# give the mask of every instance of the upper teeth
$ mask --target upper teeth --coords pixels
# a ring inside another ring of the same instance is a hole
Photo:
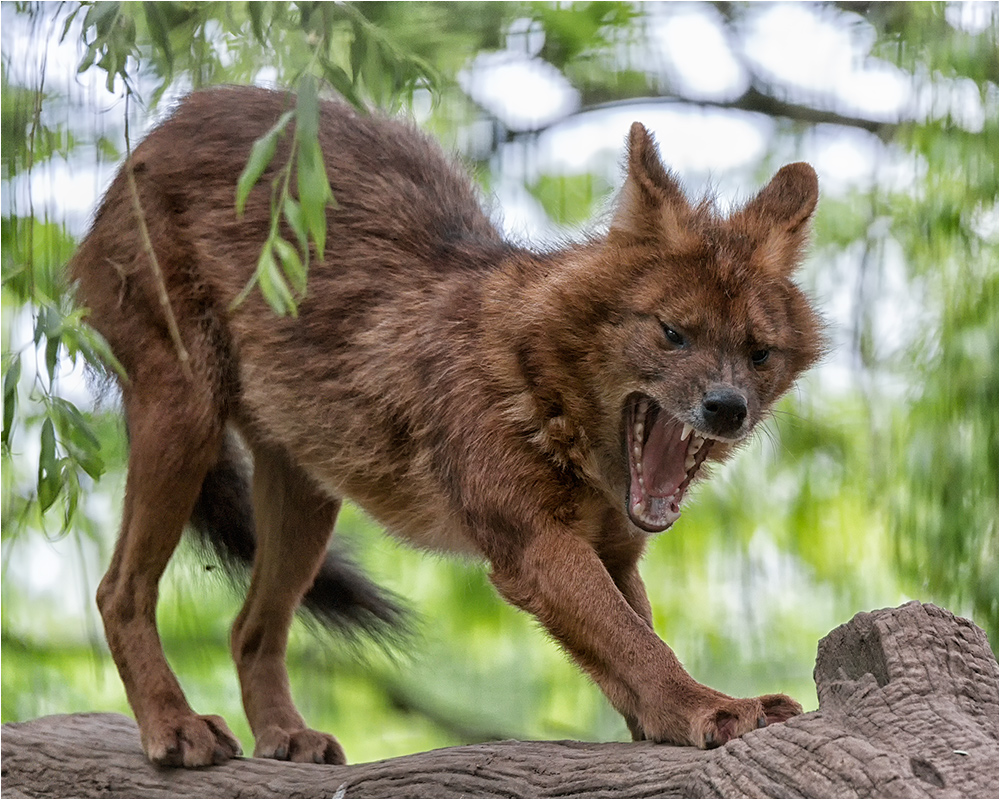
[[[641,398],[637,403],[635,418],[633,425],[633,453],[636,469],[641,483],[642,479],[642,459],[643,443],[645,432],[645,422],[649,401]],[[689,441],[685,461],[685,468],[689,471],[695,464],[695,457],[702,447],[707,439],[714,438],[697,432],[690,424],[683,422],[680,441]]]
[[[687,449],[685,461],[685,468],[688,472],[696,465],[696,456],[705,442],[705,438],[698,434],[694,434],[691,438]]]
[[[639,401],[635,421],[633,425],[633,456],[634,466],[640,486],[644,486],[643,465],[642,461],[645,426],[645,413],[648,407],[646,401]],[[688,441],[684,463],[686,472],[692,470],[696,463],[696,456],[703,446],[708,437],[696,432],[691,424],[683,423],[680,441]]]

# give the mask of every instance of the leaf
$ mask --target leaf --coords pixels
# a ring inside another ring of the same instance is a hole
[[[282,316],[296,314],[296,303],[287,284],[281,274],[274,256],[274,240],[269,240],[265,245],[261,253],[257,268],[257,277],[263,297],[276,314]]]
[[[296,131],[295,135],[300,147],[318,141],[319,129],[319,105],[318,90],[315,78],[309,73],[305,73],[299,81],[295,113],[296,117]]]
[[[100,445],[96,441],[88,425],[85,421],[80,427],[75,426],[69,429],[68,435],[63,437],[61,441],[75,465],[81,468],[91,478],[96,481],[103,475],[105,467],[104,461],[100,452]]]
[[[83,73],[92,66],[95,60],[97,52],[97,49],[95,45],[91,44],[87,50],[77,69],[78,74]]]
[[[91,429],[90,423],[87,419],[72,402],[59,397],[53,396],[51,400],[51,407],[52,415],[61,437],[74,440],[82,446],[96,450],[100,450],[100,441]]]
[[[274,242],[274,247],[281,262],[285,274],[293,290],[301,296],[305,293],[306,288],[307,272],[296,248],[283,238],[277,237]]]
[[[229,313],[235,311],[247,298],[259,281],[259,277],[256,272],[247,282],[239,293],[229,305],[228,309]]]
[[[55,337],[46,340],[45,361],[50,383],[50,387],[55,379],[58,366],[59,356],[59,350],[61,345],[61,341],[59,337]]]
[[[60,44],[64,41],[73,23],[82,7],[83,6],[79,6],[69,14],[64,24],[62,33],[59,39]]]
[[[248,160],[238,180],[236,195],[236,209],[238,214],[242,216],[249,193],[273,159],[276,149],[278,139],[296,112],[288,111],[281,115],[273,127],[253,144]]]
[[[265,44],[265,39],[262,21],[263,21],[262,15],[264,7],[264,3],[258,2],[247,2],[246,6],[249,18],[250,18],[252,31],[257,41],[261,44]]]
[[[62,531],[67,532],[72,528],[79,502],[82,493],[78,477],[75,471],[71,470],[65,470],[64,474],[66,493],[66,503],[64,509],[64,513]]]
[[[362,71],[368,49],[367,33],[359,22],[355,20],[352,25],[354,34],[350,49],[350,63],[355,84]]]
[[[20,354],[14,353],[3,377],[3,419],[2,444],[9,448],[10,442],[10,436],[12,429],[15,412],[17,408],[17,388],[21,371]]]
[[[33,341],[36,347],[41,343],[42,339],[46,337],[50,331],[49,312],[49,306],[43,305],[39,307],[33,331]]]
[[[169,81],[173,71],[174,64],[168,26],[164,13],[162,4],[158,2],[144,2],[143,7],[150,36],[154,43],[162,52],[167,65],[167,74],[165,78]]]
[[[346,100],[355,108],[363,112],[367,111],[363,101],[357,92],[354,82],[343,68],[321,57],[320,62],[324,79]]]
[[[333,196],[328,181],[319,142],[314,140],[310,142],[300,142],[298,153],[297,168],[298,195],[305,222],[305,226],[311,240],[315,243],[317,255],[322,258],[325,251],[326,223],[326,208]]]
[[[56,375],[56,370],[58,365],[59,349],[62,343],[64,320],[61,310],[55,307],[42,305],[39,309],[35,325],[34,336],[35,345],[39,346],[44,338],[45,342],[45,364],[51,387]]]
[[[97,140],[96,144],[97,150],[101,157],[109,161],[116,161],[122,156],[116,144],[109,138],[101,135]]]
[[[50,507],[57,497],[62,486],[62,480],[55,448],[55,433],[51,418],[46,418],[42,426],[41,437],[41,447],[39,459],[37,490],[39,506],[43,513]]]
[[[308,263],[308,234],[305,220],[300,204],[292,197],[289,195],[284,198],[283,209],[283,213],[286,221],[296,236],[301,249],[306,258],[306,263]]]
[[[314,242],[317,252],[321,257],[325,249],[326,227],[326,208],[332,197],[319,142],[320,109],[317,84],[314,76],[307,72],[299,82],[296,109],[296,126],[295,130],[298,202],[286,197],[282,210],[299,241],[307,262],[309,254],[308,243],[310,239]],[[290,244],[281,238],[275,238],[273,243],[288,279],[297,293],[304,294],[306,285],[306,269],[300,256]],[[282,280],[282,289],[289,289]]]
[[[89,7],[83,23],[84,29],[91,25],[95,27],[99,35],[106,36],[111,30],[120,10],[121,2],[95,2]]]
[[[119,361],[102,335],[93,328],[82,322],[77,328],[73,329],[76,347],[84,356],[88,363],[92,365],[104,365],[115,371],[121,380],[127,382],[128,378],[124,367]],[[67,338],[64,334],[64,344]]]
[[[119,71],[117,55],[110,51],[98,64],[98,67],[105,69],[107,73],[107,77],[105,85],[108,93],[114,93],[114,80]]]

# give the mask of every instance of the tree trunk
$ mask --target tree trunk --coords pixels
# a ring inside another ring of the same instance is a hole
[[[895,609],[860,614],[820,641],[815,673],[820,709],[782,724],[755,731],[716,750],[702,751],[644,743],[504,742],[450,748],[372,763],[338,767],[244,759],[204,770],[156,769],[145,761],[134,721],[117,714],[74,714],[2,726],[2,797],[627,797],[998,797],[998,667],[982,630],[938,607],[913,602]]]

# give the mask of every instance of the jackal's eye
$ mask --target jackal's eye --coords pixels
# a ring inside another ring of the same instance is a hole
[[[662,329],[667,340],[676,347],[683,347],[686,343],[685,337],[673,328],[666,324],[661,322]]]
[[[770,350],[766,348],[761,348],[751,352],[751,360],[754,366],[758,367],[764,365],[768,360],[771,354]]]

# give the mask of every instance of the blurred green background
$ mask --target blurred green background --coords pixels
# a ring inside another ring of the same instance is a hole
[[[817,166],[822,192],[811,254],[799,277],[827,319],[831,353],[785,400],[748,449],[695,490],[679,523],[653,543],[643,566],[658,630],[696,678],[733,695],[785,691],[816,708],[811,674],[817,640],[857,612],[919,598],[976,620],[998,648],[998,20],[996,3],[142,3],[3,3],[2,7],[2,322],[4,413],[2,452],[2,720],[74,711],[128,710],[92,600],[116,533],[126,451],[113,393],[101,395],[83,374],[102,349],[72,306],[61,272],[125,150],[126,119],[132,144],[190,88],[223,82],[294,86],[309,74],[352,99],[411,115],[470,166],[495,217],[513,239],[550,244],[600,229],[617,185],[627,124],[639,118],[656,132],[664,157],[695,196],[712,185],[723,206],[746,197],[783,163],[804,158]],[[347,508],[338,525],[371,575],[409,601],[417,632],[393,654],[312,634],[297,622],[289,657],[294,693],[311,725],[337,734],[352,761],[372,760],[440,746],[498,738],[627,739],[624,722],[529,618],[499,601],[480,566],[412,552],[384,535],[356,509]],[[196,710],[225,715],[247,750],[252,747],[226,642],[240,600],[203,558],[183,548],[164,578],[159,616],[166,652]]]

